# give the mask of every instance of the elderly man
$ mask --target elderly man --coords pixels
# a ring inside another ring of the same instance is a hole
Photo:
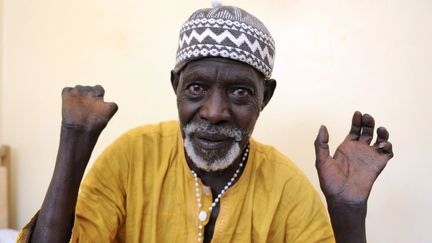
[[[335,242],[366,242],[365,221],[367,200],[374,181],[393,155],[388,133],[383,127],[378,129],[376,142],[371,146],[375,123],[371,116],[357,112],[353,115],[351,131],[332,157],[329,153],[327,129],[322,125],[315,142],[317,169],[322,189],[327,199],[331,223],[317,193],[299,169],[288,159],[272,147],[260,143],[251,138],[255,124],[261,112],[271,99],[277,83],[271,77],[275,49],[273,39],[264,25],[256,18],[242,9],[228,6],[216,6],[210,9],[200,9],[191,16],[181,29],[176,65],[171,74],[172,86],[177,97],[179,122],[168,122],[136,128],[123,135],[102,153],[80,186],[82,176],[99,135],[117,110],[117,105],[103,102],[104,89],[100,86],[67,88],[63,90],[63,117],[59,149],[54,174],[41,210],[21,232],[19,240],[35,242],[189,242]]]

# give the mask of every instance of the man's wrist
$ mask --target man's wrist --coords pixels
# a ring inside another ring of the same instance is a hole
[[[100,134],[84,129],[79,126],[69,126],[62,123],[61,129],[60,142],[57,158],[55,171],[59,171],[62,177],[65,174],[71,173],[75,175],[81,175],[84,171],[89,161],[92,152],[95,146],[97,141]],[[56,176],[56,173],[53,175]]]
[[[333,197],[326,196],[326,199],[327,205],[331,205],[333,207],[343,207],[357,209],[363,208],[367,208],[367,199],[351,200],[347,200],[340,197],[332,196]]]
[[[365,225],[367,210],[367,201],[349,202],[334,198],[326,198],[327,202],[328,210],[332,224],[333,229],[337,243],[343,243],[347,242],[352,243],[366,243],[366,230]]]
[[[86,134],[92,136],[98,136],[100,135],[104,128],[105,127],[99,128],[97,129],[93,127],[87,126],[80,124],[69,123],[62,120],[61,127],[62,132],[63,130],[71,133],[80,134]]]

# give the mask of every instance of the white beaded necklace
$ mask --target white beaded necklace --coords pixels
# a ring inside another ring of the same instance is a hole
[[[204,237],[203,231],[204,227],[203,224],[206,220],[211,214],[212,210],[220,200],[221,198],[225,193],[232,185],[232,184],[238,176],[242,167],[244,166],[244,162],[245,162],[248,156],[249,149],[249,145],[248,145],[243,155],[242,160],[239,165],[239,167],[235,172],[232,177],[214,200],[212,204],[208,209],[208,212],[202,209],[201,197],[197,174],[192,170],[191,171],[192,175],[194,176],[196,193],[198,207],[200,211],[198,216],[199,220],[198,231],[198,242],[202,241]]]

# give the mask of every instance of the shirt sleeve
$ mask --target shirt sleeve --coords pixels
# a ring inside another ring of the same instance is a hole
[[[76,208],[74,225],[71,238],[71,242],[110,242],[115,240],[119,235],[119,228],[124,222],[126,211],[125,206],[128,171],[129,151],[125,137],[121,137],[104,151],[101,156],[97,159],[85,178],[81,185]]]
[[[125,138],[120,138],[106,149],[96,161],[81,184],[76,207],[75,219],[70,242],[110,242],[119,237],[118,232],[119,226],[124,222],[125,210],[125,185],[127,184],[128,162],[129,161],[127,143]],[[39,212],[37,212],[30,221],[19,233],[17,239],[17,243],[25,243],[29,241],[38,217]]]
[[[317,192],[311,184],[306,178],[300,178],[300,183],[295,192],[291,191],[289,193],[289,197],[288,201],[294,202],[290,208],[286,222],[285,237],[285,242],[294,243],[312,243],[316,242],[333,243],[335,242],[331,226],[327,212]]]
[[[35,225],[38,218],[39,210],[32,218],[29,223],[22,228],[18,234],[18,236],[16,242],[19,243],[26,243],[30,241],[30,237],[33,231]]]

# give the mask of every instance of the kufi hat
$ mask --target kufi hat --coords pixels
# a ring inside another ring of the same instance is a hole
[[[193,13],[183,25],[180,31],[179,40],[179,44],[176,57],[176,64],[174,70],[179,71],[189,62],[195,60],[207,57],[219,57],[231,59],[249,64],[263,74],[266,79],[270,79],[274,62],[275,48],[275,44],[269,32],[262,22],[252,15],[242,9],[232,6],[223,6],[220,4],[214,4],[212,8],[199,9]]]

